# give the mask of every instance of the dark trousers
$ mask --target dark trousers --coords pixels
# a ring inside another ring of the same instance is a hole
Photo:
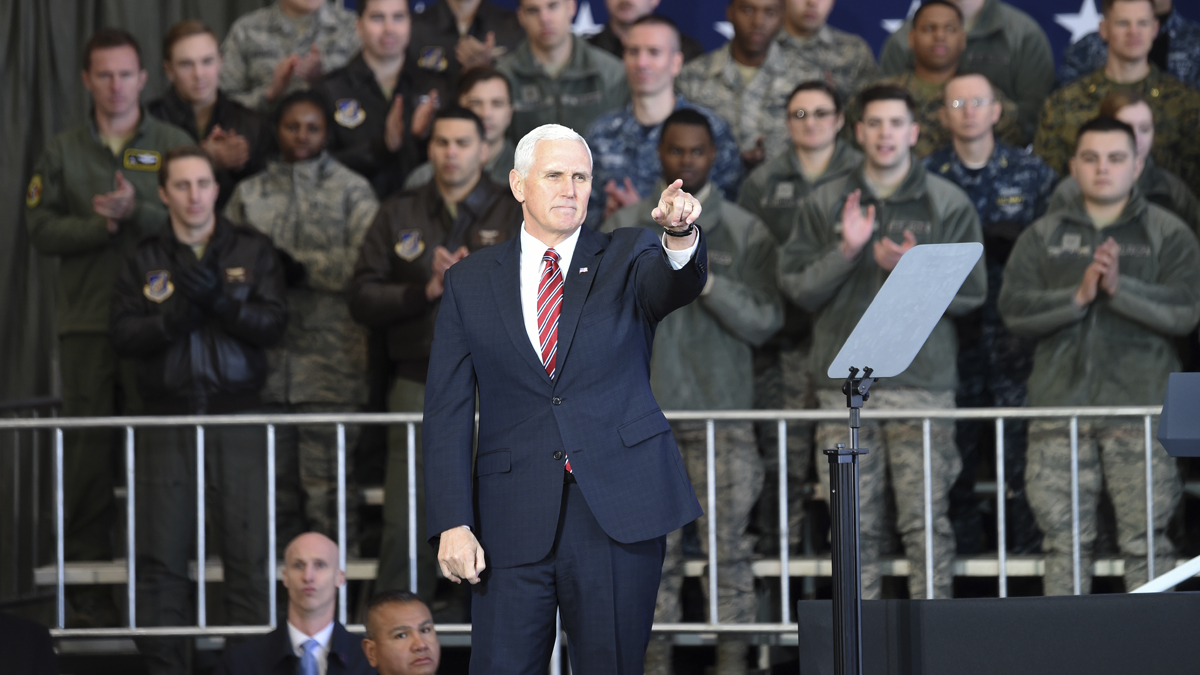
[[[196,478],[195,427],[147,428],[139,431],[136,457],[137,565],[137,617],[139,626],[195,625],[197,619],[194,599],[195,583],[188,578],[188,565],[196,551]],[[266,625],[268,618],[267,560],[268,556],[266,436],[264,427],[211,427],[205,427],[206,546],[208,555],[220,555],[224,568],[223,600],[227,619],[231,625]],[[138,639],[138,646],[152,675],[190,673],[186,639]]]
[[[641,675],[652,623],[665,550],[665,536],[628,545],[614,541],[601,529],[576,484],[567,484],[564,491],[555,543],[548,557],[536,563],[503,569],[486,568],[482,582],[472,588],[472,649],[470,671],[473,675],[544,675],[554,646],[556,610],[560,610],[568,637],[571,668],[576,675]]]
[[[65,560],[112,560],[113,526],[116,510],[114,498],[114,475],[119,469],[118,437],[121,432],[111,429],[64,430],[63,481],[64,487]],[[63,335],[60,339],[60,364],[62,375],[63,415],[67,417],[106,417],[139,410],[134,393],[132,363],[117,358],[107,333]],[[112,605],[110,588],[98,587],[73,588],[69,594],[75,609],[89,615]]]

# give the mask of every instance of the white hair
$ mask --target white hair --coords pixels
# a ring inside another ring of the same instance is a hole
[[[527,178],[532,164],[537,143],[541,141],[574,140],[580,142],[588,152],[589,160],[589,167],[592,163],[592,154],[585,139],[572,129],[558,124],[545,124],[534,129],[525,135],[516,146],[514,162],[514,168],[523,178]]]

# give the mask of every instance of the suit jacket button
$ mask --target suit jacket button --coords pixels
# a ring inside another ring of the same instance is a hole
[[[559,397],[553,397],[552,400],[552,404],[558,406],[556,405],[561,405],[562,401],[563,400]]]
[[[555,451],[552,456],[554,460],[560,460],[563,458],[564,454],[562,451]]]

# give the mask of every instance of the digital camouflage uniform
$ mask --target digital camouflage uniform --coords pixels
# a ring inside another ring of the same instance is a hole
[[[1007,265],[999,302],[1000,312],[1012,332],[1039,340],[1029,383],[1030,403],[1035,406],[1070,406],[1157,405],[1163,400],[1168,374],[1181,368],[1172,338],[1189,333],[1200,318],[1200,244],[1182,221],[1162,208],[1147,202],[1136,187],[1118,221],[1098,231],[1078,195],[1037,221],[1019,238]],[[1145,432],[1141,418],[1081,419],[1079,427],[1079,506],[1082,593],[1089,593],[1098,500],[1103,484],[1115,506],[1118,544],[1125,559],[1125,582],[1127,591],[1147,581],[1146,553]],[[1030,502],[1045,536],[1045,594],[1057,595],[1073,593],[1070,451],[1067,421],[1031,422],[1027,479]],[[1153,448],[1155,553],[1158,571],[1173,568],[1173,548],[1164,531],[1182,494],[1175,462],[1156,441]],[[1096,247],[1111,236],[1120,246],[1120,283],[1115,296],[1099,290],[1095,301],[1082,309],[1073,300]]]
[[[938,114],[944,103],[943,89],[945,85],[925,82],[910,70],[898,76],[885,79],[875,84],[891,84],[899,86],[908,91],[913,98],[916,109],[915,120],[920,127],[920,134],[912,153],[919,158],[924,158],[952,142],[952,134],[940,121]],[[995,86],[994,91],[1002,107],[1002,116],[993,130],[997,139],[1012,145],[1021,146],[1022,135],[1018,120],[1017,106]],[[857,98],[851,100],[846,112],[847,123],[842,134],[856,142],[854,126],[862,117],[861,106]]]
[[[1043,103],[1055,85],[1054,59],[1046,33],[1034,19],[1024,12],[1001,0],[986,0],[976,18],[974,26],[968,27],[966,48],[960,57],[959,66],[962,71],[979,73],[985,76],[1017,105],[1019,122],[1022,135],[1019,145],[1024,146],[1033,137]],[[885,43],[880,56],[880,66],[885,75],[896,76],[912,69],[913,57],[907,39],[913,23],[909,18]]]
[[[979,170],[966,168],[951,145],[926,158],[926,168],[963,188],[979,214],[983,233],[988,281],[988,298],[980,309],[958,320],[959,336],[958,372],[960,380],[956,400],[958,407],[1020,407],[1028,404],[1026,384],[1032,364],[1034,341],[1015,336],[1004,327],[997,306],[1005,261],[1021,231],[1044,213],[1057,176],[1041,159],[1025,150],[998,142],[987,164]],[[988,424],[966,419],[957,423],[957,442],[963,461],[963,470],[951,493],[951,515],[961,554],[978,553],[983,544],[982,519],[974,492],[975,478],[981,445],[987,445]],[[1020,419],[1005,420],[1004,441],[1007,508],[1010,547],[1014,552],[1029,553],[1036,549],[1040,537],[1024,492],[1024,477],[1027,421]]]
[[[1200,234],[1200,201],[1192,190],[1176,175],[1158,166],[1150,155],[1136,183],[1147,201],[1160,206],[1175,214],[1195,233]],[[1073,177],[1068,176],[1058,184],[1050,198],[1050,211],[1063,207],[1079,196],[1078,184]]]
[[[1200,24],[1182,17],[1174,8],[1165,22],[1161,23],[1156,43],[1167,35],[1167,51],[1161,63],[1156,57],[1157,43],[1149,56],[1152,62],[1191,86],[1200,89]],[[1066,48],[1058,73],[1059,84],[1066,84],[1104,67],[1107,60],[1107,45],[1098,33],[1090,33]]]
[[[167,212],[158,196],[157,174],[162,156],[171,148],[192,143],[184,131],[148,116],[143,109],[137,130],[118,156],[99,139],[93,113],[88,114],[87,123],[59,134],[48,142],[34,168],[26,196],[27,226],[31,245],[43,255],[59,257],[56,319],[59,342],[64,417],[101,417],[138,411],[131,361],[117,358],[109,338],[110,297],[124,254],[142,235],[159,230],[167,220]],[[113,473],[117,460],[115,435],[107,429],[64,432],[65,550],[66,560],[112,560],[111,526],[115,514]],[[116,235],[108,233],[105,219],[93,211],[92,197],[116,190],[116,173],[120,171],[136,190],[134,212],[120,223]],[[106,588],[96,587],[71,590],[73,609],[82,614],[94,610],[107,613],[112,599]]]
[[[797,64],[787,59],[779,43],[771,42],[764,62],[747,84],[731,54],[731,46],[727,44],[685,65],[675,83],[676,89],[697,105],[705,106],[730,123],[742,153],[754,149],[760,137],[767,155],[792,144],[786,126],[788,97],[798,83],[823,77],[818,68],[798,69]]]
[[[623,187],[625,177],[629,177],[640,197],[650,196],[662,173],[658,149],[661,136],[662,123],[647,127],[637,121],[630,103],[618,109],[607,112],[592,123],[585,136],[593,158],[593,172],[592,191],[587,223],[594,228],[602,222],[607,197],[603,188],[610,179]],[[712,136],[717,155],[710,175],[711,182],[730,200],[735,199],[743,174],[739,148],[728,123],[712,111],[688,101],[684,96],[677,94],[674,110],[685,108],[696,110],[704,115],[712,127]]]
[[[1102,68],[1057,90],[1046,100],[1033,148],[1051,167],[1061,174],[1069,174],[1069,161],[1075,151],[1077,130],[1086,122],[1098,114],[1101,102],[1111,92],[1125,90],[1135,91],[1144,98],[1152,110],[1155,123],[1155,136],[1151,153],[1158,165],[1178,175],[1195,190],[1200,177],[1200,133],[1200,93],[1151,64],[1149,76],[1135,83],[1121,84],[1108,80]]]
[[[510,140],[506,138],[500,150],[492,157],[488,159],[484,166],[484,174],[488,176],[493,183],[503,186],[507,186],[510,172],[514,167],[515,161],[515,144]],[[434,171],[432,163],[426,162],[413,170],[406,179],[404,185],[404,190],[411,190],[426,184],[433,179]]]
[[[886,236],[896,242],[903,241],[905,230],[912,232],[919,244],[983,241],[978,216],[965,194],[950,182],[929,173],[916,161],[893,195],[880,200],[867,184],[862,168],[814,190],[800,206],[795,227],[780,256],[779,288],[793,301],[815,314],[810,366],[821,407],[845,410],[845,397],[840,392],[842,381],[822,376],[888,276],[875,261],[870,240],[853,260],[846,261],[841,252],[841,212],[847,195],[861,189],[863,207],[876,206],[874,241]],[[898,528],[910,563],[909,589],[912,598],[926,597],[922,420],[862,423],[863,445],[872,452],[860,462],[861,538],[863,598],[880,598],[880,551],[886,540],[883,528],[884,501],[888,474],[895,498]],[[985,263],[980,259],[908,369],[871,390],[871,406],[910,409],[955,407],[957,341],[952,317],[961,316],[983,304],[987,293]],[[934,534],[934,596],[952,596],[954,536],[947,514],[948,493],[962,466],[954,441],[954,426],[950,422],[934,420],[931,425],[932,495]],[[817,428],[818,449],[847,440],[845,423],[820,423]],[[823,483],[827,484],[827,461],[817,461]]]
[[[355,14],[337,5],[323,2],[312,14],[295,20],[284,13],[278,1],[268,6],[248,13],[235,20],[221,47],[223,63],[219,79],[220,89],[233,99],[250,109],[267,112],[272,104],[266,98],[266,93],[272,81],[275,67],[283,59],[293,54],[305,56],[316,46],[321,56],[321,71],[327,73],[346,64],[361,47],[355,28]],[[307,83],[298,76],[293,76],[285,93],[307,88]]]
[[[651,385],[657,401],[664,410],[744,410],[752,407],[754,399],[753,349],[772,336],[783,324],[783,305],[775,285],[776,246],[765,226],[756,217],[725,199],[710,184],[697,195],[704,210],[700,218],[708,246],[709,283],[696,301],[673,312],[657,326],[651,366]],[[755,622],[758,608],[751,562],[755,540],[747,531],[751,513],[762,486],[763,470],[750,421],[715,424],[716,513],[719,617],[722,622]],[[680,591],[683,579],[682,530],[669,533],[654,621],[677,622],[682,618]],[[671,425],[690,477],[703,504],[707,488],[707,438],[705,422],[676,422]],[[617,212],[602,226],[604,231],[630,226],[649,228],[662,236],[662,229],[648,217],[659,201],[656,194]],[[718,648],[718,674],[745,673],[746,642],[722,641]],[[647,673],[670,673],[670,643],[654,640],[647,657]],[[707,520],[711,513],[696,520],[704,551],[708,551]]]
[[[832,27],[826,23],[813,37],[806,39],[791,34],[785,29],[779,31],[775,41],[780,45],[783,57],[794,71],[806,73],[816,71],[818,78],[832,85],[839,94],[843,102],[851,100],[867,83],[879,79],[881,74],[870,46],[862,37]]]
[[[799,203],[816,187],[847,175],[861,163],[862,155],[847,143],[838,140],[826,171],[810,181],[803,175],[797,155],[791,147],[752,171],[742,183],[738,204],[762,220],[780,249],[789,237]],[[755,409],[811,409],[815,404],[808,365],[812,316],[792,302],[785,301],[785,325],[773,338],[755,351]],[[799,544],[803,518],[805,485],[810,479],[809,467],[812,461],[813,424],[793,421],[788,423],[788,511],[789,540],[794,548]],[[756,424],[757,437],[767,473],[756,523],[763,536],[759,546],[773,551],[778,544],[778,426],[774,421]]]
[[[270,163],[265,171],[241,183],[227,206],[226,216],[235,223],[251,225],[267,235],[276,247],[304,266],[307,278],[288,290],[289,322],[283,344],[268,351],[269,372],[262,394],[263,402],[291,412],[356,412],[366,401],[366,331],[351,319],[345,297],[359,249],[378,206],[371,184],[323,152],[316,158],[290,164],[280,161]],[[308,528],[337,539],[337,439],[334,425],[315,427],[278,427],[280,542],[284,542]],[[347,534],[351,553],[355,552],[358,497],[352,486],[354,449],[359,433],[358,426],[346,426]],[[301,496],[294,486],[303,487],[303,512],[300,506]]]
[[[603,50],[592,46],[578,36],[572,36],[572,50],[570,59],[557,77],[550,77],[533,55],[527,40],[497,61],[496,68],[509,79],[513,96],[513,118],[507,133],[516,142],[538,126],[551,123],[562,124],[582,134],[600,114],[628,102],[629,92],[623,63]]]

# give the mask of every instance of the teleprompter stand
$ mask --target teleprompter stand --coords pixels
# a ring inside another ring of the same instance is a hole
[[[977,267],[984,247],[979,243],[918,245],[907,252],[900,260],[829,367],[827,375],[835,379],[845,378],[843,389],[849,410],[849,448],[844,443],[824,451],[830,464],[830,504],[832,527],[834,662],[836,675],[862,675],[861,580],[858,458],[869,451],[859,447],[860,412],[873,384],[880,378],[897,376],[908,368],[944,314],[968,275]],[[871,364],[861,372],[854,364]]]

